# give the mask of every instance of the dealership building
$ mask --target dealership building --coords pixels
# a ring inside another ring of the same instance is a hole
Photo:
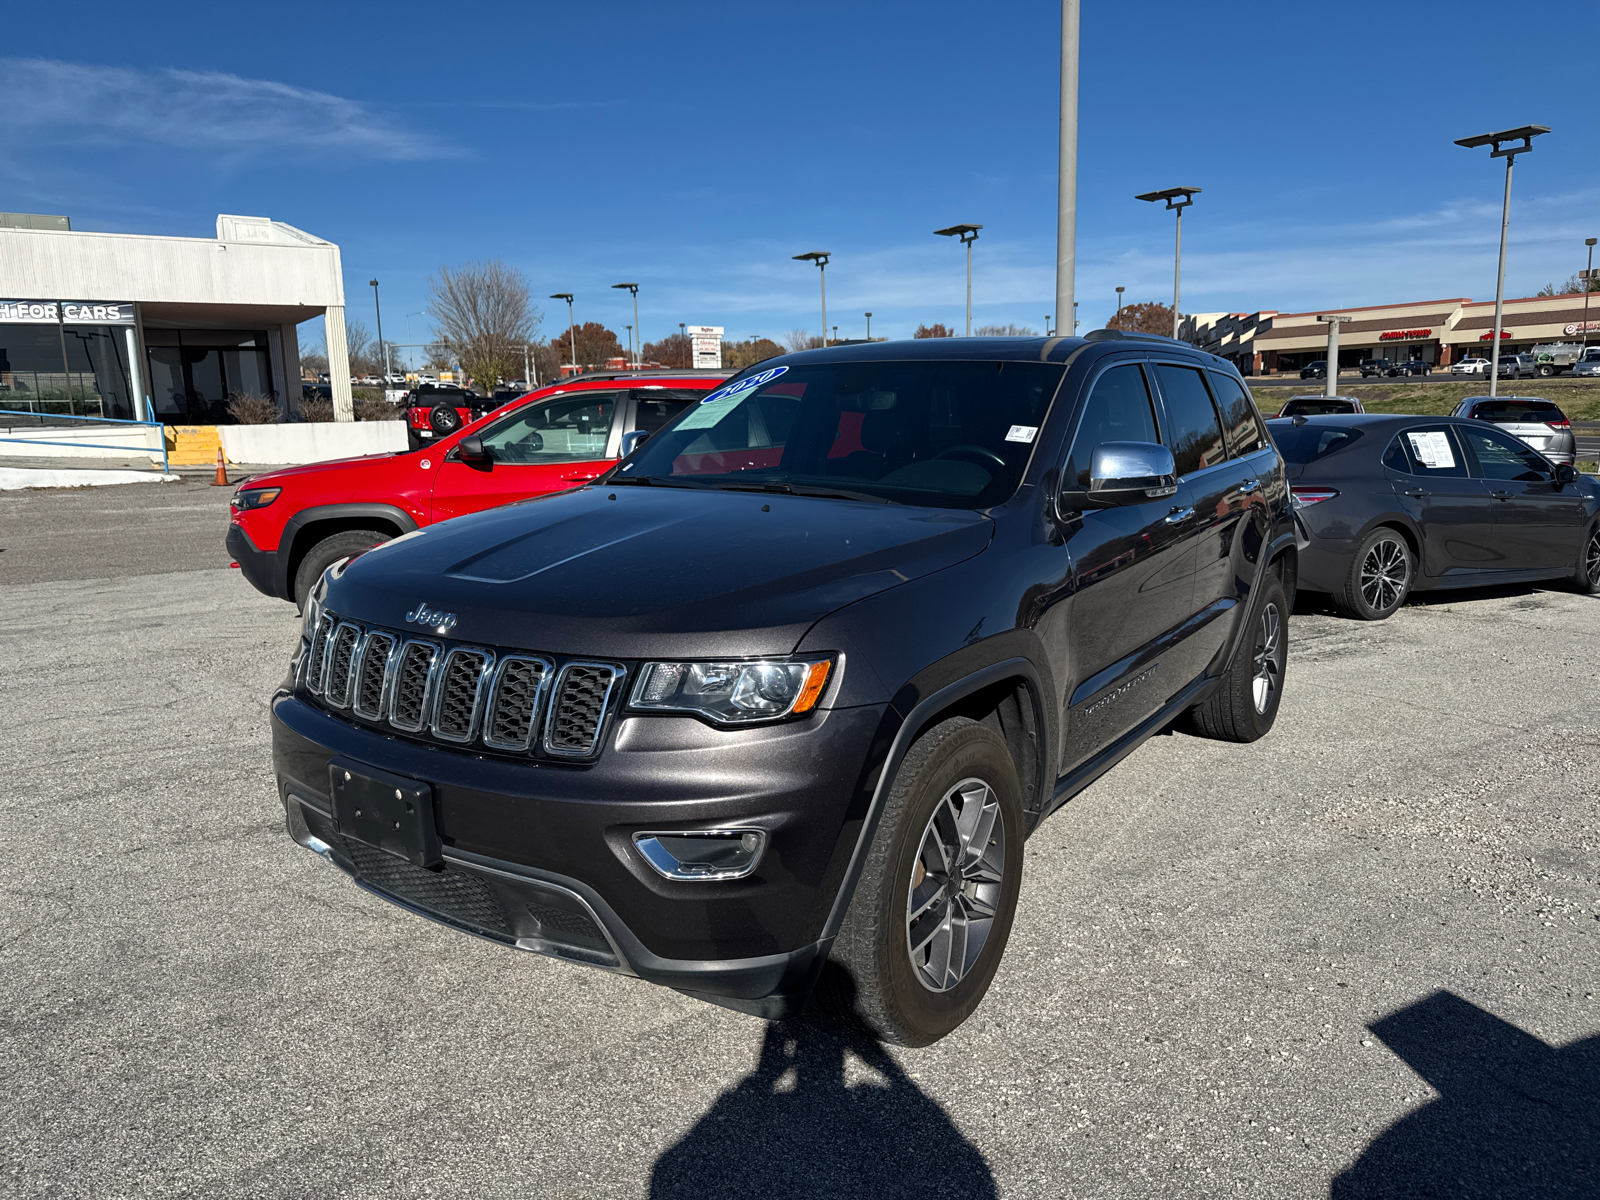
[[[350,414],[350,390],[344,330],[344,298],[339,247],[270,217],[218,215],[215,239],[72,231],[66,218],[5,214],[0,226],[0,409],[153,420],[178,426],[225,422],[229,398],[247,393],[273,397],[286,416],[300,392],[298,324],[324,315],[336,412]]]
[[[1339,328],[1339,368],[1354,369],[1367,359],[1384,358],[1397,362],[1420,360],[1434,367],[1446,367],[1472,356],[1490,357],[1495,302],[1451,298],[1367,307],[1296,313],[1277,312],[1192,314],[1183,318],[1181,337],[1234,363],[1244,375],[1267,375],[1294,372],[1326,357],[1329,325],[1317,317],[1331,314],[1345,317]],[[1588,308],[1583,294],[1504,300],[1501,327],[1501,356],[1556,342],[1600,341],[1600,294],[1590,294]]]

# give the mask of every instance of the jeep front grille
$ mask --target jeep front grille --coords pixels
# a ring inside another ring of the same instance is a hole
[[[501,654],[489,648],[410,639],[392,630],[366,628],[325,613],[317,628],[306,661],[304,688],[324,707],[385,730],[461,746],[478,745],[500,752],[530,753],[570,760],[590,759],[598,750],[627,669],[616,663],[573,661],[561,666],[547,657],[516,652]]]

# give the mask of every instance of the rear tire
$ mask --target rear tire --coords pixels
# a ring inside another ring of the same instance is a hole
[[[956,717],[931,729],[911,747],[897,774],[850,907],[818,987],[817,1001],[830,1014],[860,1023],[883,1040],[910,1047],[928,1045],[956,1029],[978,1006],[994,977],[1012,925],[1022,874],[1023,821],[1020,784],[1006,744],[986,725]]]
[[[1341,614],[1351,618],[1371,621],[1387,619],[1405,603],[1415,578],[1415,559],[1405,538],[1397,529],[1383,527],[1373,531],[1358,547],[1342,587],[1334,595],[1334,604]]]
[[[314,544],[302,559],[296,572],[294,586],[294,601],[298,609],[303,612],[306,598],[325,570],[339,559],[359,554],[392,539],[391,534],[375,530],[348,530],[329,536]]]
[[[429,425],[438,437],[447,437],[463,427],[463,422],[460,414],[453,406],[438,404],[429,413]]]
[[[1574,590],[1581,594],[1592,595],[1600,592],[1600,522],[1589,529],[1584,539],[1571,580]]]
[[[1254,742],[1271,730],[1281,701],[1287,660],[1289,606],[1283,585],[1274,570],[1267,577],[1229,669],[1212,695],[1189,711],[1190,729],[1199,736],[1234,742]]]

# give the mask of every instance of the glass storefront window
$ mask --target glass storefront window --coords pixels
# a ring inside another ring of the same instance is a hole
[[[127,328],[70,324],[66,326],[0,324],[0,409],[128,419],[136,416],[129,381]]]
[[[277,389],[273,388],[266,333],[258,331],[171,330],[145,329],[151,369],[151,393],[159,417],[170,422],[226,422],[229,418],[227,404],[231,397],[248,394],[277,397]]]

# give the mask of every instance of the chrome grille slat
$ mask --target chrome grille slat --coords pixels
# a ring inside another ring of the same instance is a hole
[[[426,722],[432,695],[432,687],[442,648],[437,643],[410,640],[400,650],[391,693],[389,721],[396,729],[413,733],[421,732]]]
[[[379,631],[368,634],[361,648],[350,707],[357,715],[370,720],[383,720],[390,663],[397,640],[394,635]]]
[[[586,757],[593,753],[600,737],[611,692],[624,671],[614,664],[574,662],[563,667],[551,699],[545,725],[543,743],[546,753],[564,757]]]
[[[491,653],[482,649],[456,647],[446,654],[439,669],[432,725],[433,734],[443,740],[459,743],[470,742],[475,734],[494,660]]]
[[[327,659],[327,642],[338,620],[331,614],[323,614],[319,619],[313,637],[307,660],[305,679],[306,687],[314,694],[322,694],[325,669]]]
[[[335,629],[327,644],[324,686],[324,701],[332,707],[343,708],[348,705],[353,666],[362,634],[356,625],[341,622]]]
[[[496,671],[483,728],[483,742],[496,749],[524,751],[530,748],[537,725],[538,706],[553,667],[547,660],[525,656],[509,656],[501,660]]]

